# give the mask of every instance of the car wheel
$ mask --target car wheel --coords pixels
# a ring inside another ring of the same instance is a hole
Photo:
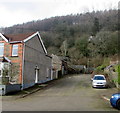
[[[120,98],[117,102],[117,104],[116,104],[118,109],[120,110]]]
[[[117,108],[117,106],[114,106],[111,101],[110,103],[113,108]]]

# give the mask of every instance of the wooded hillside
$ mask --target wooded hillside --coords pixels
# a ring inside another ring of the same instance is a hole
[[[120,25],[118,19],[118,10],[108,10],[110,11],[104,10],[106,11],[98,11],[96,12],[94,11],[90,13],[89,12],[84,14],[70,15],[58,17],[53,17],[48,19],[33,21],[29,22],[19,25],[15,25],[11,27],[6,28],[3,30],[5,34],[23,33],[30,32],[34,32],[39,31],[49,54],[54,54],[62,56],[66,56],[70,58],[70,62],[73,64],[78,64],[87,65],[87,64],[89,60],[89,65],[93,66],[97,66],[104,62],[107,62],[106,58],[110,58],[118,54],[120,48],[118,45],[118,32],[120,29]]]

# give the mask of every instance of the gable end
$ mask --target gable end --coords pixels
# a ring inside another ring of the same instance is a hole
[[[46,55],[47,53],[47,51],[44,45],[40,35],[39,32],[37,32],[35,33],[24,40],[23,41],[24,43],[28,41],[33,38],[33,37],[38,36],[38,37],[40,40],[40,42],[45,53]]]

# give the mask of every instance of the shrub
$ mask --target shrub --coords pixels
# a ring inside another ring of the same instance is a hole
[[[96,71],[101,72],[103,72],[105,67],[107,66],[103,65],[100,65],[102,66],[98,66],[96,69]]]
[[[118,84],[120,84],[120,65],[116,65],[118,66],[115,66],[115,72],[118,72]]]

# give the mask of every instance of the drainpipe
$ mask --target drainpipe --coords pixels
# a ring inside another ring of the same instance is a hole
[[[24,70],[24,65],[25,53],[25,43],[22,44],[24,44],[23,49],[23,57],[22,61],[23,59],[22,64],[22,83],[21,90],[23,90],[24,82],[23,82]]]

